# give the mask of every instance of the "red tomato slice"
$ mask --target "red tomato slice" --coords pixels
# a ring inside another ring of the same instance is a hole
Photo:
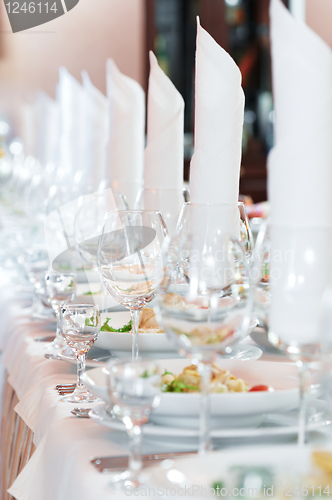
[[[269,389],[269,387],[265,385],[255,385],[257,386],[253,386],[248,392],[264,391],[268,391]]]

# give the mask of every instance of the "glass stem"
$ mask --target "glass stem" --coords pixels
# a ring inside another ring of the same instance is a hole
[[[298,434],[298,446],[304,446],[306,442],[306,421],[307,417],[306,398],[306,377],[308,368],[308,364],[302,360],[297,363],[299,374],[299,411]]]
[[[80,354],[82,353],[78,353],[76,354],[77,364],[77,375],[76,392],[77,390],[79,391],[85,388],[83,383],[82,382],[82,377],[85,372],[85,365],[86,353]]]
[[[127,428],[127,432],[129,437],[129,470],[132,477],[137,477],[142,468],[142,431],[141,422],[133,422],[133,425],[129,428]]]
[[[138,340],[139,320],[139,315],[140,311],[138,310],[131,310],[131,314],[132,334],[132,359],[137,361],[139,352],[138,344]]]
[[[200,362],[198,366],[198,370],[200,374],[201,378],[200,388],[201,388],[199,423],[199,448],[198,452],[202,455],[209,451],[210,447],[210,417],[211,413],[210,404],[210,392],[211,370],[211,362]]]

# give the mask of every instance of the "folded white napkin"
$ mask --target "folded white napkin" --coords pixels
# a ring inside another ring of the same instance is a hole
[[[183,197],[184,137],[184,100],[173,84],[160,67],[154,54],[150,51],[150,70],[148,96],[147,134],[147,145],[145,151],[144,190],[143,204],[145,209],[154,210],[159,210],[162,214],[167,226],[170,235],[174,234],[180,211],[184,201]]]
[[[108,137],[108,100],[92,83],[86,70],[82,74],[84,95],[83,100],[82,152],[82,170],[88,184],[92,187],[93,191],[97,191],[105,175],[106,161],[106,152]]]
[[[107,95],[109,102],[109,112],[110,134],[108,147],[107,176],[110,182],[109,186],[114,190],[115,194],[121,194],[125,195],[130,208],[134,207],[139,193],[143,186],[145,128],[145,93],[138,83],[120,72],[114,61],[110,59],[107,63]]]
[[[182,188],[183,184],[183,159],[184,153],[183,149],[184,127],[184,102],[182,97],[173,84],[160,67],[154,54],[150,50],[150,70],[148,96],[147,131],[147,146],[145,150],[145,161],[144,184],[144,188]]]
[[[50,162],[56,162],[57,158],[59,142],[59,107],[57,102],[52,99],[42,91],[38,91],[33,102],[26,104],[23,108],[23,128],[22,132],[26,155],[31,155],[38,159],[43,167]]]
[[[330,205],[332,182],[332,112],[332,51],[325,42],[304,23],[296,21],[280,0],[272,0],[270,13],[273,71],[273,85],[276,117],[275,136],[276,144],[269,157],[268,167],[269,171],[268,182],[269,199],[271,203],[271,220],[273,225],[297,227],[329,227],[331,223],[331,212]]]
[[[200,25],[198,20],[197,31],[195,93],[195,151],[191,162],[190,181],[190,198],[192,203],[225,203],[236,205],[238,201],[242,135],[244,108],[244,95],[241,85],[241,72],[233,60]]]
[[[242,135],[244,108],[244,95],[241,85],[241,72],[233,60],[200,25],[198,19],[197,26],[196,67],[195,84],[195,151],[191,162],[190,183],[190,200],[192,205],[190,216],[191,233],[195,236],[194,250],[199,250],[203,256],[203,249],[218,237],[219,247],[212,245],[213,252],[224,250],[226,244],[221,235],[227,239],[229,235],[235,235],[238,228],[239,219],[238,202]],[[229,263],[212,255],[216,263],[213,275],[217,276],[217,283],[210,281],[211,286],[227,286],[229,279],[227,274]],[[196,205],[214,205],[208,208]]]
[[[321,299],[328,282],[331,265],[330,235],[331,231],[332,153],[332,50],[308,26],[294,18],[280,0],[272,0],[270,8],[274,96],[276,116],[275,146],[269,157],[268,166],[268,188],[271,207],[271,258],[270,277],[272,298],[269,317],[269,327],[285,344],[301,344],[314,343],[320,340],[319,322]]]
[[[84,93],[81,85],[63,66],[59,70],[59,82],[57,91],[60,109],[60,161],[61,173],[63,177],[75,173],[79,176],[78,172],[82,172],[82,118]]]

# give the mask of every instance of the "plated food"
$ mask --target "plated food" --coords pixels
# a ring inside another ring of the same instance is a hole
[[[295,364],[290,363],[255,361],[219,360],[218,365],[221,370],[226,370],[237,379],[241,379],[247,383],[249,389],[262,384],[275,389],[271,391],[255,391],[211,393],[211,429],[226,428],[256,427],[263,421],[265,415],[269,413],[284,412],[297,408],[299,399],[297,369]],[[160,404],[151,414],[150,421],[157,425],[185,429],[193,429],[198,428],[198,418],[200,406],[200,391],[186,392],[163,392]],[[93,393],[108,401],[105,368],[96,368],[88,371],[85,375],[85,383]],[[170,372],[174,374],[182,374],[189,364],[187,359],[169,359],[157,361],[161,373]],[[314,383],[314,374],[312,374],[309,383]]]
[[[162,392],[199,392],[201,378],[196,365],[191,365],[184,368],[182,372],[178,376],[166,370],[162,377]],[[212,366],[212,371],[210,387],[210,392],[213,393],[240,392],[248,392],[248,384],[246,381],[231,374],[229,370],[221,368],[221,367],[214,363]]]

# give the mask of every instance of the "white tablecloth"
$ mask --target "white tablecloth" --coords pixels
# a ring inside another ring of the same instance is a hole
[[[1,293],[0,313],[4,319],[0,331],[0,344],[4,350],[1,361],[9,374],[9,382],[15,390],[19,400],[15,410],[34,433],[34,442],[37,448],[33,456],[8,491],[18,500],[105,500],[111,498],[124,500],[126,496],[114,492],[110,486],[110,475],[101,474],[90,464],[90,459],[97,456],[127,455],[127,436],[122,432],[109,430],[88,419],[80,419],[70,414],[71,407],[77,406],[61,402],[60,397],[54,389],[56,384],[75,380],[75,366],[66,362],[54,361],[45,358],[45,345],[34,341],[33,337],[51,334],[49,329],[55,328],[55,324],[51,325],[41,321],[32,321],[27,308],[27,301]],[[144,438],[143,453],[178,450],[179,443],[158,444],[154,441]],[[228,441],[223,446],[229,446],[235,444]]]

